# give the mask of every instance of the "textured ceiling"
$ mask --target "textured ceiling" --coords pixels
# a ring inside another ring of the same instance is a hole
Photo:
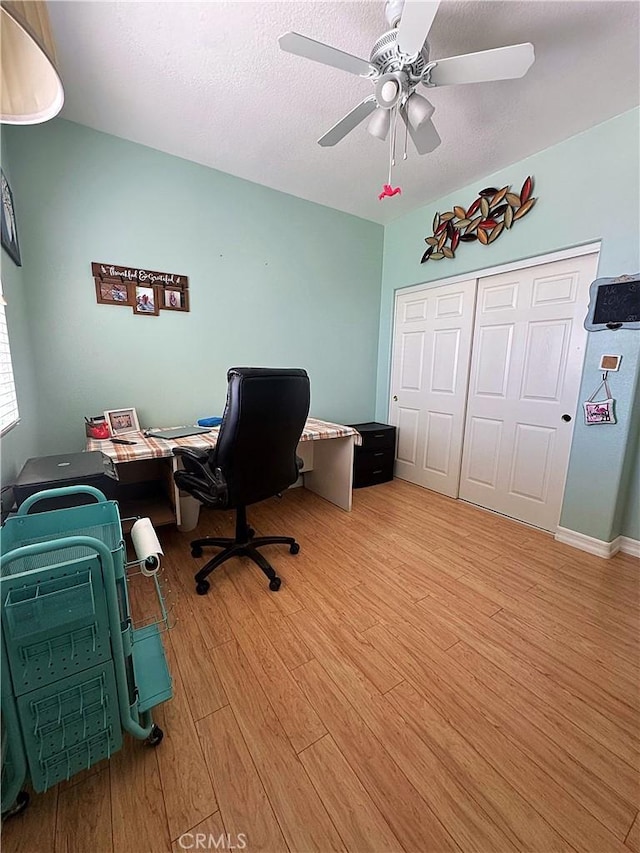
[[[536,62],[524,79],[431,89],[428,96],[437,109],[433,118],[443,143],[434,153],[419,157],[409,142],[409,158],[394,171],[394,183],[403,186],[403,195],[379,202],[377,196],[388,170],[388,145],[368,135],[365,122],[334,148],[320,148],[315,140],[372,90],[369,81],[284,53],[278,48],[277,37],[291,29],[368,59],[373,42],[387,27],[381,2],[73,2],[58,0],[49,4],[66,94],[65,118],[307,199],[383,223],[629,109],[639,102],[639,4],[635,2],[541,2],[445,0],[440,6],[430,36],[431,59],[529,41],[535,45]]]

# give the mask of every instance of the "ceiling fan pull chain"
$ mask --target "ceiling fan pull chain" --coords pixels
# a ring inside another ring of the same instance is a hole
[[[392,179],[392,168],[394,164],[395,133],[395,124],[393,121],[393,115],[391,119],[392,124],[391,126],[390,141],[389,164],[388,181],[388,185],[391,185]]]
[[[398,116],[399,102],[393,107],[393,165],[396,166],[396,152],[397,132]]]
[[[408,139],[408,124],[409,123],[405,122],[405,137],[404,142],[403,161],[407,161]]]
[[[391,120],[392,124],[391,131],[390,154],[389,175],[388,183],[391,185],[392,179],[392,167],[395,166],[395,151],[396,145],[397,123],[397,117],[398,109],[397,105],[392,108],[392,115]]]

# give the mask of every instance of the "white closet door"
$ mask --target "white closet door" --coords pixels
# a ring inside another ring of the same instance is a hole
[[[460,466],[473,320],[476,279],[471,279],[458,284],[427,288],[397,296],[392,367],[390,422],[396,426],[398,434],[394,472],[396,476],[453,497],[458,497]]]
[[[479,279],[460,489],[461,498],[548,530],[555,530],[559,520],[579,390],[587,334],[583,326],[590,282],[596,277],[597,258],[594,254]]]

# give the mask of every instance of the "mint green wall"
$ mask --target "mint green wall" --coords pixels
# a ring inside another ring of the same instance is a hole
[[[620,514],[620,521],[619,525],[621,534],[636,540],[640,540],[640,375],[636,390],[635,405],[630,432],[630,438],[627,450],[627,458],[625,462],[625,469],[628,476],[627,498],[619,508]]]
[[[74,451],[84,446],[83,416],[118,407],[135,406],[142,426],[192,423],[199,417],[221,414],[225,401],[227,368],[234,365],[305,367],[311,376],[313,416],[344,422],[370,418],[375,402],[375,375],[383,237],[382,226],[312,203],[62,120],[6,131],[24,258],[23,283],[27,294],[40,408],[39,454]],[[131,308],[97,305],[90,262],[107,262],[189,275],[191,313],[161,312],[159,317],[134,316]]]
[[[630,470],[631,474],[625,511],[621,526],[622,535],[629,537],[636,540],[640,540],[640,443],[638,440],[638,431],[636,427],[635,438],[635,453],[630,462]]]
[[[6,303],[6,313],[13,363],[19,412],[21,421],[2,438],[0,451],[1,465],[1,482],[3,486],[11,483],[27,458],[37,455],[37,398],[24,284],[22,267],[17,267],[3,248],[0,254],[0,271]],[[1,160],[2,168],[14,193],[14,205],[21,243],[21,220],[23,209],[19,198],[15,196],[14,175],[10,159],[7,155],[5,134],[3,129],[1,141]]]
[[[613,276],[640,271],[638,190],[640,186],[638,153],[640,149],[639,110],[635,109],[478,181],[391,223],[385,228],[376,417],[383,420],[387,418],[394,291],[399,288],[442,279],[602,239],[598,276]],[[638,384],[640,331],[596,332],[589,336],[581,395],[584,400],[597,384],[599,356],[603,353],[620,353],[624,356],[622,370],[611,379],[619,421],[614,427],[586,427],[577,416],[561,521],[561,525],[608,542],[619,534],[637,535],[638,522],[628,498],[630,489],[637,508],[637,486],[640,470],[631,448],[638,439],[630,414]],[[430,234],[434,212],[450,209],[454,204],[470,202],[483,186],[511,184],[517,189],[528,174],[535,176],[535,195],[540,199],[529,215],[488,248],[477,243],[461,245],[454,261],[420,263],[425,236]]]
[[[377,419],[386,418],[394,289],[453,276],[602,239],[599,276],[639,270],[638,152],[640,111],[634,110],[477,182],[390,224],[383,232],[380,226],[59,119],[39,127],[4,128],[2,158],[14,190],[24,267],[19,271],[3,253],[3,269],[22,423],[3,440],[3,483],[14,474],[27,456],[73,450],[83,445],[82,416],[134,404],[144,425],[188,422],[223,410],[226,368],[235,363],[306,366],[312,378],[312,414],[344,422],[370,419],[375,405]],[[611,428],[585,428],[577,418],[561,525],[603,540],[621,534],[640,539],[640,462],[637,449],[637,422],[629,414],[638,390],[639,332],[592,333],[586,356],[582,397],[592,391],[601,352],[623,353],[623,370],[612,380],[620,423]],[[472,197],[483,184],[519,183],[527,174],[534,174],[539,202],[529,216],[489,248],[474,244],[461,247],[454,262],[422,264],[418,261],[435,211]],[[135,317],[129,308],[96,305],[89,264],[96,260],[182,273],[190,276],[192,310],[190,314],[162,313],[159,318]],[[374,369],[379,330],[377,389]]]

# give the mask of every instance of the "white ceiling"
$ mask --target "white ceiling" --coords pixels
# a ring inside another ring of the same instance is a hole
[[[437,109],[433,118],[443,142],[434,153],[419,157],[409,142],[409,159],[395,169],[394,184],[401,184],[404,194],[380,202],[376,197],[387,177],[388,145],[368,135],[365,122],[334,148],[320,148],[315,140],[371,91],[371,82],[280,51],[276,38],[291,29],[367,58],[375,39],[387,29],[382,2],[156,2],[72,2],[56,0],[49,5],[66,95],[64,118],[236,175],[269,187],[383,223],[635,106],[640,101],[639,3],[627,2],[446,0],[440,6],[429,38],[432,59],[528,41],[535,45],[536,62],[524,79],[433,89],[427,94]]]

